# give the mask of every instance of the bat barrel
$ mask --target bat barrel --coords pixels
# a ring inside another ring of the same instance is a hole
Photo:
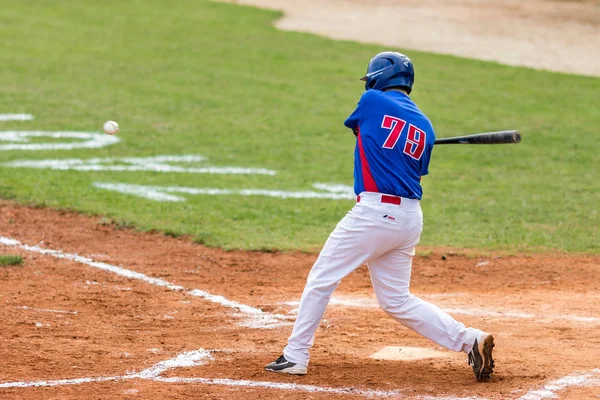
[[[515,130],[509,130],[507,131],[491,132],[455,137],[437,139],[434,144],[498,144],[519,143],[521,140],[521,135],[519,131]]]

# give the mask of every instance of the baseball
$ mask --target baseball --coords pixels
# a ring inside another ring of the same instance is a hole
[[[112,135],[116,134],[119,130],[119,126],[117,122],[113,121],[106,121],[103,126],[104,132],[110,135]]]

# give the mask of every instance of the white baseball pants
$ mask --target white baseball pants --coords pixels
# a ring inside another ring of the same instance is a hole
[[[367,262],[375,293],[381,308],[395,320],[440,345],[452,350],[469,353],[480,330],[466,327],[435,306],[412,295],[409,290],[413,256],[423,228],[423,217],[419,200],[401,198],[401,205],[382,203],[380,193],[362,192],[359,201],[339,223],[329,237],[309,274],[301,300],[298,314],[292,333],[284,350],[284,356],[288,361],[299,364],[309,365],[309,350],[314,340],[314,334],[321,321],[332,294],[343,278]]]

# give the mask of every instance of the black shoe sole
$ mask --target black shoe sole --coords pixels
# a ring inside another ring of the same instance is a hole
[[[489,380],[493,371],[495,365],[492,354],[493,349],[495,345],[494,343],[494,339],[492,335],[488,335],[485,339],[483,343],[483,351],[481,355],[482,359],[482,365],[476,375],[476,379],[480,382],[484,382]]]

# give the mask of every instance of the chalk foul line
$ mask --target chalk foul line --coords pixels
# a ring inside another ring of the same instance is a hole
[[[244,318],[240,324],[245,327],[266,329],[279,327],[291,324],[289,316],[269,313],[255,307],[233,301],[219,295],[215,295],[199,289],[187,289],[159,278],[154,278],[138,272],[121,267],[102,262],[98,262],[86,257],[57,250],[42,248],[38,246],[32,246],[24,244],[14,239],[0,236],[0,244],[18,248],[27,251],[46,255],[61,259],[65,259],[69,260],[131,279],[138,280],[152,285],[166,288],[173,291],[179,291],[191,296],[202,298],[206,300],[237,311],[237,315],[241,314]]]

